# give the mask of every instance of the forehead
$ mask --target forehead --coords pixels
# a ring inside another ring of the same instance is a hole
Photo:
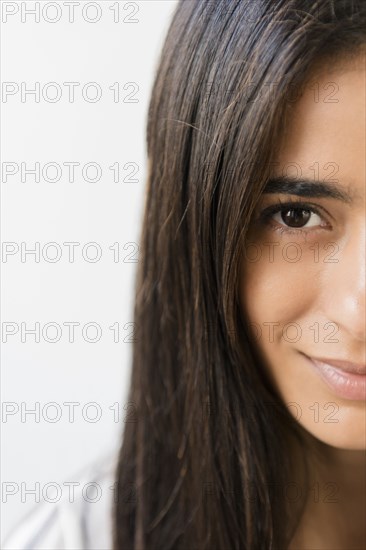
[[[340,62],[330,67],[326,65],[316,67],[304,87],[303,93],[296,103],[288,104],[286,116],[286,126],[281,138],[278,157],[278,174],[279,176],[284,166],[293,163],[300,165],[303,174],[311,175],[316,166],[322,178],[331,175],[334,166],[338,167],[336,178],[352,184],[352,186],[364,187],[366,175],[365,159],[366,137],[366,56],[363,52],[356,58]]]

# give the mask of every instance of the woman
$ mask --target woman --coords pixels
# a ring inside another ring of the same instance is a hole
[[[151,98],[147,131],[149,172],[135,304],[135,321],[138,327],[130,392],[130,421],[126,423],[115,478],[117,488],[113,502],[113,550],[188,550],[365,549],[365,255],[365,82],[366,4],[360,0],[197,1],[183,0],[178,5],[165,42]],[[81,539],[85,548],[102,548],[88,533]],[[105,515],[99,517],[99,531],[111,534]],[[85,523],[85,516],[79,517],[80,534]],[[57,532],[55,523],[44,530]]]
[[[135,306],[138,341],[134,349],[130,402],[134,404],[134,421],[126,424],[117,473],[120,494],[114,510],[114,550],[326,548],[365,548],[365,245],[365,36],[366,2],[335,0],[230,1],[207,2],[183,0],[178,6],[165,42],[153,90],[147,126],[149,174]]]

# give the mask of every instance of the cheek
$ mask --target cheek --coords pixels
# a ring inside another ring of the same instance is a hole
[[[303,262],[290,262],[280,257],[272,261],[265,247],[261,247],[261,255],[259,261],[243,261],[241,272],[241,286],[240,290],[241,306],[247,313],[251,323],[259,324],[262,329],[266,327],[265,323],[279,323],[281,328],[288,323],[294,323],[309,313],[316,303],[319,290],[318,279],[313,272],[309,278],[309,270],[305,269]]]

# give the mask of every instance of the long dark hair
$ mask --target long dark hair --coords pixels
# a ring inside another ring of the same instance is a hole
[[[141,254],[136,283],[134,321],[136,325],[129,404],[134,413],[125,424],[116,477],[118,493],[113,513],[115,550],[250,550],[286,548],[301,516],[303,506],[291,503],[282,490],[291,479],[295,458],[303,458],[304,480],[308,471],[305,449],[306,437],[271,383],[249,322],[240,305],[238,293],[239,269],[250,218],[267,180],[289,110],[319,62],[353,56],[366,41],[365,0],[221,0],[181,0],[177,6],[164,45],[151,96],[147,127],[148,173],[146,203],[141,238]]]

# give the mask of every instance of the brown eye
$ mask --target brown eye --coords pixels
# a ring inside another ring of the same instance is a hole
[[[329,229],[330,227],[327,221],[319,211],[319,207],[308,203],[297,201],[292,201],[285,203],[279,203],[273,204],[261,211],[256,222],[269,226],[274,230],[278,230],[282,232],[293,233],[299,232],[302,233],[308,230]]]
[[[281,211],[281,218],[283,222],[287,225],[291,227],[302,227],[307,224],[312,215],[310,210],[308,210],[301,208],[292,208]]]
[[[282,205],[281,207],[277,207],[275,211],[267,215],[266,217],[277,222],[279,224],[290,229],[299,229],[316,227],[324,224],[323,218],[318,214],[316,210],[310,207],[306,208],[302,206]]]

